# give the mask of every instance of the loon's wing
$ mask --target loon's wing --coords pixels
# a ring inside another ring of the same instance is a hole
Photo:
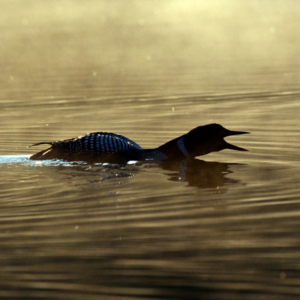
[[[126,142],[132,145],[133,146],[138,149],[143,149],[142,147],[133,141],[121,135],[110,133],[106,133],[104,134],[108,134],[112,136],[113,137],[115,137],[125,141]]]
[[[44,144],[50,144],[51,147],[33,155],[28,159],[39,160],[53,159],[80,160],[90,160],[97,159],[112,160],[119,154],[126,158],[133,153],[139,152],[143,148],[124,136],[112,133],[102,132],[95,132],[74,138],[55,142],[42,142],[34,144],[33,146]]]
[[[132,150],[142,150],[142,147],[133,141],[121,135],[116,134],[107,132],[93,132],[95,133],[90,133],[80,137],[68,140],[62,141],[64,146],[69,144],[72,142],[76,142],[80,147],[84,151],[91,151],[95,153],[113,153],[124,152]]]

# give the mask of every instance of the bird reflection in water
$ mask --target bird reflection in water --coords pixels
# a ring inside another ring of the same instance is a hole
[[[79,162],[69,165],[70,167],[62,165],[56,166],[55,165],[56,171],[72,173],[72,177],[83,178],[90,184],[96,184],[98,183],[113,186],[126,184],[131,177],[139,176],[142,169],[147,168],[162,168],[165,172],[164,173],[168,178],[168,180],[176,182],[186,182],[189,187],[197,187],[203,189],[211,189],[220,188],[225,185],[238,183],[241,181],[226,177],[227,175],[233,173],[231,166],[240,166],[243,164],[231,163],[209,162],[193,158],[192,159],[178,160],[169,160],[161,162],[135,162],[127,165],[105,164],[80,164]]]
[[[165,170],[177,172],[168,174],[169,180],[174,181],[178,181],[187,182],[188,186],[202,188],[217,188],[225,185],[226,184],[234,184],[240,182],[239,180],[235,180],[227,177],[228,174],[233,173],[230,169],[231,166],[236,166],[242,164],[232,163],[208,162],[201,160],[196,159],[192,159],[177,161],[164,161],[162,164],[162,168]]]

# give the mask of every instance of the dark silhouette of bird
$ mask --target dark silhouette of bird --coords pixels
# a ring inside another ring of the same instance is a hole
[[[218,124],[210,124],[197,127],[187,133],[168,142],[154,149],[144,149],[133,141],[121,135],[104,132],[99,132],[89,133],[83,136],[65,140],[53,142],[43,142],[34,144],[33,146],[44,144],[51,144],[49,148],[41,151],[29,157],[29,159],[34,160],[62,159],[69,161],[80,161],[97,162],[120,163],[132,160],[140,161],[143,160],[175,160],[179,159],[192,158],[210,153],[228,149],[240,151],[247,151],[247,150],[231,144],[225,141],[224,138],[229,136],[249,133],[242,131],[231,131]]]

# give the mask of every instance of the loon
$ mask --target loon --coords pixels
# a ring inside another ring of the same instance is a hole
[[[69,161],[78,161],[101,162],[115,163],[131,161],[152,160],[171,160],[191,158],[226,149],[230,149],[240,151],[247,151],[247,150],[228,143],[223,139],[228,136],[250,133],[242,131],[231,131],[218,124],[209,124],[194,128],[189,132],[166,143],[154,149],[144,149],[133,141],[121,135],[107,132],[95,132],[86,134],[86,135],[60,141],[50,142],[42,142],[31,145],[34,146],[48,144],[52,146],[48,149],[41,151],[29,157],[30,160],[38,160],[61,159]]]

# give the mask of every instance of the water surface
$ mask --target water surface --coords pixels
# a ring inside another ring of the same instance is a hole
[[[299,94],[299,75],[298,1],[278,1],[266,8],[264,2],[253,1],[249,4],[242,4],[238,1],[221,1],[209,5],[196,1],[187,6],[176,1],[154,2],[145,6],[131,0],[131,10],[122,2],[90,1],[85,5],[53,1],[51,5],[37,1],[29,5],[16,1],[4,3],[8,17],[1,18],[2,38],[5,42],[0,60],[2,65],[0,96],[0,176],[0,264],[1,268],[0,297],[4,299],[265,299],[298,299],[300,294],[300,235]],[[90,164],[78,162],[46,161],[41,162],[29,161],[27,157],[45,146],[26,148],[35,142],[65,139],[96,131],[107,131],[122,134],[146,148],[156,147],[200,125],[214,122],[232,130],[250,131],[250,135],[227,137],[228,142],[250,150],[246,152],[224,151],[176,163],[132,162],[126,165]]]

